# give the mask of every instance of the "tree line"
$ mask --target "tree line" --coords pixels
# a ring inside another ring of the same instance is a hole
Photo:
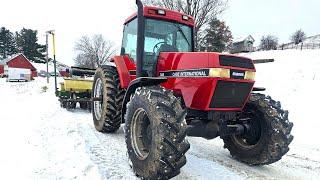
[[[278,42],[278,38],[275,36],[271,35],[267,35],[262,37],[260,42],[259,49],[264,50],[276,50],[279,44]],[[298,44],[304,41],[306,38],[307,37],[305,32],[301,29],[300,29],[296,31],[290,36],[291,43]]]
[[[196,51],[219,52],[230,50],[232,46],[233,37],[230,29],[225,22],[217,18],[226,8],[229,0],[144,0],[144,4],[147,5],[163,7],[167,9],[178,11],[191,16],[195,18],[194,39],[195,47]],[[101,34],[90,37],[86,36],[81,37],[75,44],[75,50],[77,54],[75,60],[76,65],[84,67],[95,68],[107,62],[111,56],[113,56],[115,52],[115,48],[111,42],[103,38]],[[260,41],[259,49],[264,50],[268,50],[277,49],[278,45],[278,39],[276,36],[268,35],[262,37]],[[296,44],[298,44],[306,38],[306,34],[302,30],[298,30],[289,38]]]
[[[11,56],[18,53],[23,53],[30,61],[38,63],[45,63],[46,49],[46,45],[42,45],[38,43],[38,39],[37,37],[38,31],[36,30],[28,29],[24,28],[19,31],[13,32],[12,32],[8,29],[4,27],[0,27],[0,60]]]

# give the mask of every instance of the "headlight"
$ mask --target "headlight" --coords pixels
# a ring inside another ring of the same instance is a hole
[[[255,72],[250,71],[246,71],[245,74],[245,75],[244,79],[249,80],[254,80],[255,78]]]
[[[218,68],[210,68],[209,75],[211,77],[215,77],[226,78],[230,78],[230,69]]]

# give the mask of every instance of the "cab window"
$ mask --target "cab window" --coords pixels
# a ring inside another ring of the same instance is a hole
[[[127,55],[136,62],[137,56],[136,58],[137,52],[136,54],[137,40],[137,19],[135,19],[125,25],[123,35],[123,40],[121,50],[121,55]]]

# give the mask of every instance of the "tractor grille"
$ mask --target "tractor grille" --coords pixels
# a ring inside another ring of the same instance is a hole
[[[251,59],[244,58],[231,56],[220,55],[219,58],[220,65],[223,66],[238,67],[243,68],[254,69],[254,67],[253,63]]]
[[[217,84],[214,94],[211,100],[210,107],[211,108],[241,108],[246,100],[252,88],[253,84],[253,83],[234,82],[224,81],[218,81]]]

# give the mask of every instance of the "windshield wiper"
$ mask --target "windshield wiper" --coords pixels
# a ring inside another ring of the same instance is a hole
[[[177,25],[179,24],[174,24],[175,27],[177,27],[179,32],[181,32],[181,33],[183,37],[186,41],[191,48],[191,45],[189,41],[188,40],[188,39],[185,34],[181,27],[182,26]]]

